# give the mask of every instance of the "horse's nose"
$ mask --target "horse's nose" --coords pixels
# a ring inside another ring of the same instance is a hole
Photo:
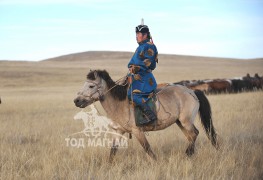
[[[76,105],[80,102],[79,98],[75,98],[77,99],[74,99],[74,102]]]

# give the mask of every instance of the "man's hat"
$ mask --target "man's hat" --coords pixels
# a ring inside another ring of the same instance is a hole
[[[135,30],[137,34],[137,32],[145,33],[149,33],[149,29],[147,25],[144,25],[144,21],[142,18],[141,23],[141,25],[138,25]]]

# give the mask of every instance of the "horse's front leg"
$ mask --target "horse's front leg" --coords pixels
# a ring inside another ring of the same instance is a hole
[[[114,156],[115,156],[118,149],[118,144],[119,146],[118,141],[119,143],[122,136],[124,133],[125,132],[120,131],[116,131],[116,135],[113,136],[113,142],[111,147],[109,159],[109,163],[112,163],[113,161]]]
[[[137,130],[133,130],[132,132],[137,139],[140,143],[146,152],[153,160],[157,160],[156,156],[151,149],[150,144],[149,145],[148,141],[145,136],[144,132],[136,129]]]
[[[118,145],[116,143],[116,138],[114,138],[113,141],[112,147],[111,147],[109,159],[109,163],[112,163],[113,161],[114,156],[115,156],[118,149]]]

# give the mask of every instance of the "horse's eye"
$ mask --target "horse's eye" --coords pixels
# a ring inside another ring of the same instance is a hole
[[[89,88],[94,88],[95,86],[94,85],[90,85]]]

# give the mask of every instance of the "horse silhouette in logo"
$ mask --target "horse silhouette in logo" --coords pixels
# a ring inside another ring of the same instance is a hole
[[[86,136],[91,137],[97,138],[98,137],[102,137],[106,133],[110,131],[111,125],[111,119],[110,121],[107,117],[98,115],[98,112],[94,106],[95,105],[91,105],[91,111],[87,112],[84,112],[82,111],[78,113],[74,116],[74,120],[82,120],[84,124],[85,127],[83,131],[82,131]]]

